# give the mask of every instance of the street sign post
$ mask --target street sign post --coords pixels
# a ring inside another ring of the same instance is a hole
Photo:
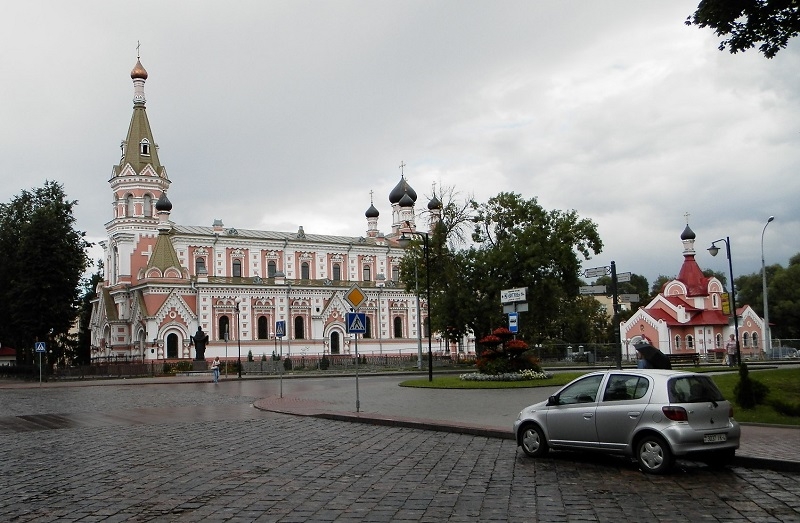
[[[283,320],[276,322],[276,337],[281,338],[285,337],[286,329],[286,322]]]
[[[618,273],[617,276],[617,281],[620,283],[626,282],[630,282],[631,280],[631,276],[632,276],[631,272],[625,272],[623,273]]]
[[[609,274],[609,267],[603,266],[604,267],[591,268],[585,269],[584,273],[584,277],[591,278],[605,276]]]
[[[46,346],[45,342],[35,342],[35,351],[39,357],[40,379],[40,387],[42,382],[42,354],[46,352]]]
[[[366,313],[354,313],[346,313],[346,318],[347,334],[366,334]]]
[[[618,299],[622,302],[633,303],[639,302],[639,295],[637,294],[620,294]]]
[[[602,285],[596,285],[594,286],[582,286],[579,288],[579,292],[581,295],[602,294],[606,294],[606,286]]]

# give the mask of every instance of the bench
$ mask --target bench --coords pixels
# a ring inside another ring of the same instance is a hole
[[[671,365],[680,364],[692,364],[698,367],[700,362],[700,357],[699,353],[695,352],[696,353],[688,353],[668,354],[666,355],[669,360]]]

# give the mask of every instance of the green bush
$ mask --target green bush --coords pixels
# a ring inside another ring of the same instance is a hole
[[[181,360],[175,364],[175,371],[182,372],[187,372],[193,370],[193,364],[191,361]]]
[[[323,355],[319,362],[319,368],[322,370],[326,370],[328,369],[330,365],[330,361],[327,357],[326,355]]]
[[[283,362],[284,370],[288,371],[291,370],[292,370],[292,361],[291,359],[287,357]]]
[[[261,361],[267,361],[267,359],[266,355],[262,353]]]
[[[800,404],[792,404],[785,402],[781,400],[773,400],[769,402],[772,408],[782,415],[794,417],[800,417]]]

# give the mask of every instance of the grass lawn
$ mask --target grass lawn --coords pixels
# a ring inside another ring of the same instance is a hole
[[[800,416],[791,416],[779,413],[768,404],[772,401],[779,401],[785,404],[792,405],[797,409],[800,404],[800,368],[790,368],[755,370],[750,366],[750,378],[766,385],[769,389],[765,405],[759,405],[752,409],[745,409],[736,404],[734,389],[739,380],[738,371],[712,375],[712,378],[720,389],[724,397],[733,402],[735,418],[741,422],[761,423],[800,426]],[[548,379],[519,381],[515,382],[475,381],[461,381],[457,375],[437,375],[431,383],[425,378],[402,381],[401,386],[426,388],[466,389],[486,389],[523,388],[564,385],[587,371],[556,373]],[[720,367],[704,369],[688,369],[686,370],[719,371]]]

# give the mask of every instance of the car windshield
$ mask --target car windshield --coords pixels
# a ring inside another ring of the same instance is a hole
[[[724,397],[711,379],[706,376],[693,375],[691,376],[683,376],[670,379],[668,383],[669,399],[671,403],[687,403],[724,401]]]

